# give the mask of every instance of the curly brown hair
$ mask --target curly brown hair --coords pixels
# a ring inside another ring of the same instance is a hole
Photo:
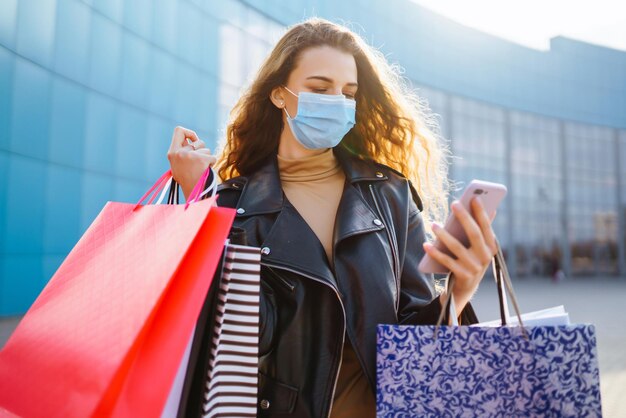
[[[277,153],[279,140],[283,127],[282,112],[271,103],[270,96],[273,89],[286,83],[302,52],[310,47],[330,46],[353,55],[356,63],[359,87],[356,94],[356,123],[339,145],[358,157],[387,165],[404,174],[415,186],[424,204],[424,213],[428,231],[431,221],[442,221],[447,213],[447,199],[450,188],[447,178],[448,158],[448,146],[440,135],[435,118],[402,76],[400,68],[389,63],[379,51],[371,47],[358,35],[344,26],[319,18],[312,18],[289,28],[263,63],[251,84],[241,96],[231,112],[218,164],[220,177],[224,180],[240,175],[249,175],[259,168],[266,160]]]

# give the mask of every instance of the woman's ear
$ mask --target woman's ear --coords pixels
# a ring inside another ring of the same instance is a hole
[[[284,90],[279,86],[280,87],[276,87],[271,91],[270,95],[270,99],[275,106],[280,109],[283,109],[285,106]]]

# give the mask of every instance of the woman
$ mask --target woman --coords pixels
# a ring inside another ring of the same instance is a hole
[[[177,126],[168,155],[172,170],[186,197],[207,165],[217,163],[222,181],[217,205],[238,208],[234,226],[245,231],[249,244],[262,248],[262,277],[259,374],[259,415],[305,417],[370,417],[375,415],[375,332],[378,323],[435,324],[445,295],[436,295],[433,276],[419,272],[417,266],[425,251],[456,275],[454,294],[456,309],[464,323],[477,321],[468,303],[496,251],[495,236],[479,200],[473,200],[471,214],[454,202],[451,207],[472,240],[468,249],[433,221],[442,219],[446,211],[445,148],[433,131],[415,96],[403,86],[396,70],[352,31],[323,19],[311,19],[293,27],[281,38],[232,112],[224,147],[218,162],[193,131]],[[425,241],[427,226],[456,256],[447,256]]]

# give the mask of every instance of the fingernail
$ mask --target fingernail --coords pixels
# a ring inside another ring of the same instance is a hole
[[[442,228],[440,226],[438,223],[434,223],[433,221],[432,225],[432,229],[435,231],[437,231]]]

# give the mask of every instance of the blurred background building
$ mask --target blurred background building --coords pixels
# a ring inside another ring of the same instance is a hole
[[[494,225],[516,277],[550,275],[559,267],[569,276],[615,276],[616,280],[626,278],[625,246],[626,190],[626,53],[561,37],[552,38],[549,51],[533,50],[462,26],[406,0],[387,1],[275,0],[3,0],[0,4],[0,315],[23,314],[107,200],[135,202],[168,166],[166,153],[174,126],[179,124],[195,130],[214,148],[237,96],[286,27],[314,14],[347,24],[405,69],[405,74],[438,115],[443,135],[450,139],[454,155],[451,178],[461,184],[475,178],[507,183],[510,193]]]

